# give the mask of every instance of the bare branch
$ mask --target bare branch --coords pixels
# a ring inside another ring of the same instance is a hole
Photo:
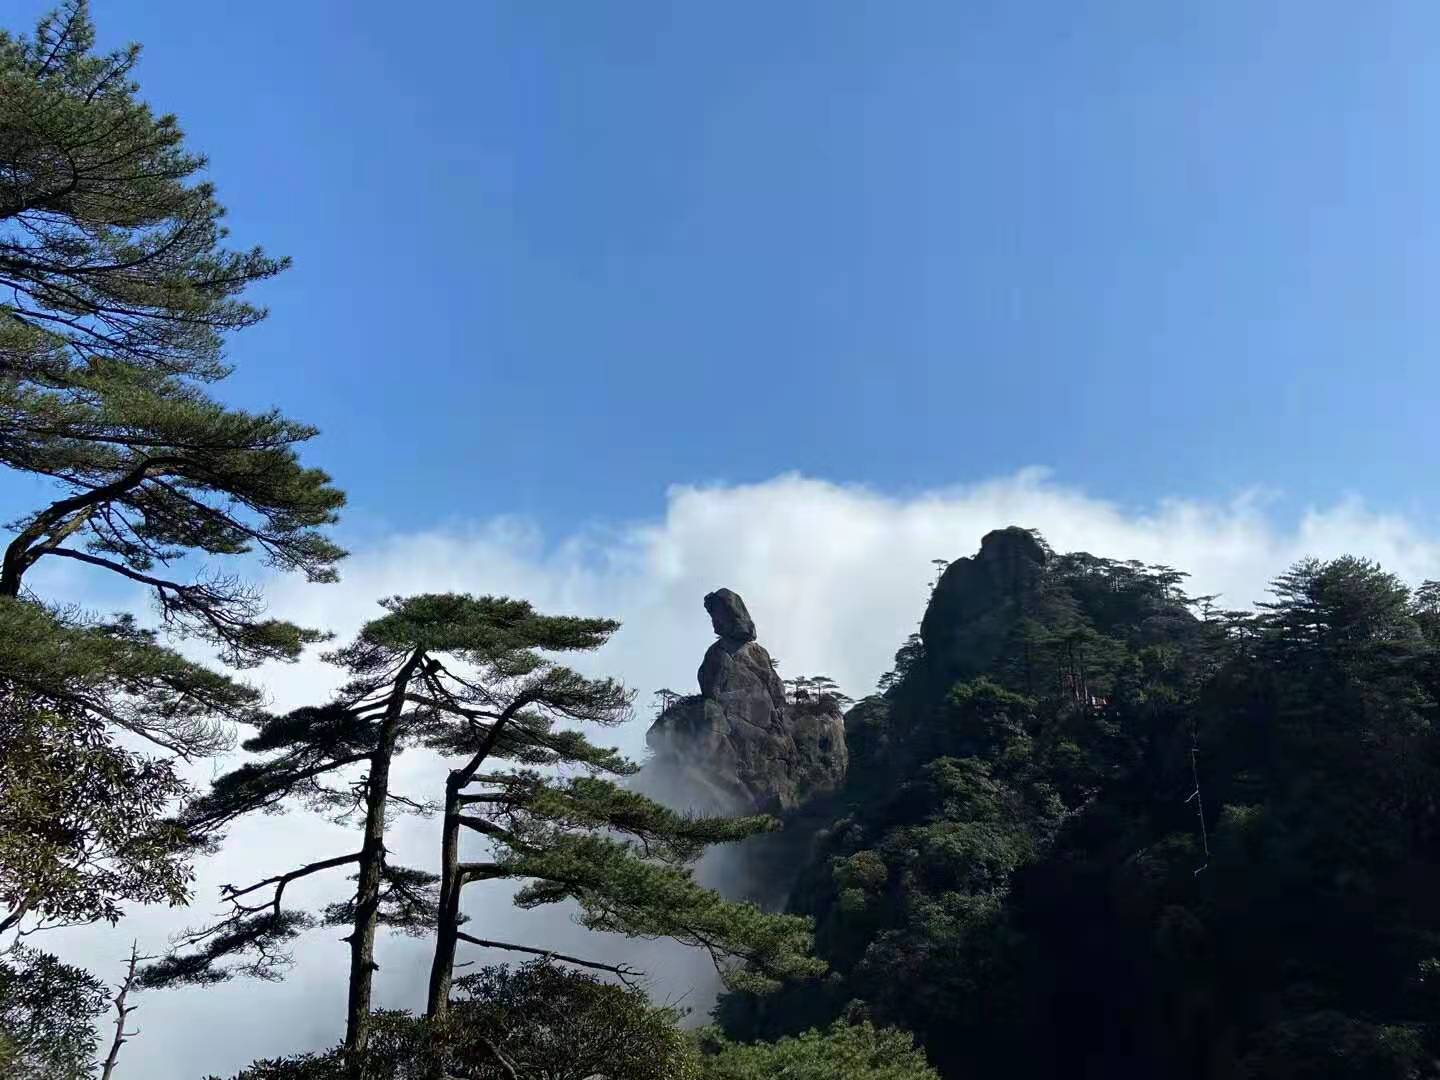
[[[645,973],[623,964],[617,965],[606,964],[548,950],[492,940],[478,938],[461,931],[456,934],[459,939],[479,947],[523,953],[549,960],[555,960],[581,967],[607,972],[616,975],[626,987],[634,987],[645,977]]]
[[[101,1080],[110,1080],[118,1060],[120,1049],[128,1039],[139,1034],[139,1028],[126,1032],[125,1027],[128,1016],[136,1010],[137,1006],[127,1005],[126,1000],[135,982],[137,964],[156,958],[152,956],[142,956],[138,954],[138,941],[133,941],[132,950],[126,962],[126,974],[113,1001],[116,1012],[114,1036],[102,1069]]]

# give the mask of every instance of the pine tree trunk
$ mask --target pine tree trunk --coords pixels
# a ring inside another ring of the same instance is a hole
[[[368,787],[365,831],[360,860],[354,924],[350,937],[351,957],[347,1011],[346,1049],[357,1055],[362,1054],[368,1041],[370,1004],[374,969],[374,944],[384,853],[385,808],[389,769],[394,740],[392,725],[387,721],[382,728],[381,743],[372,759]]]
[[[384,836],[389,773],[409,681],[422,655],[417,649],[397,676],[380,730],[367,781],[365,833],[360,856],[354,925],[350,937],[351,955],[345,1044],[352,1078],[359,1078],[364,1053],[368,1044],[374,964],[374,945],[385,851]]]
[[[431,970],[427,1003],[427,1017],[442,1017],[447,1011],[456,949],[458,944],[459,902],[462,885],[459,873],[459,786],[454,775],[447,782],[445,814],[442,838],[442,862],[436,946]]]
[[[460,869],[459,852],[460,813],[462,808],[461,793],[493,749],[504,728],[528,699],[523,695],[514,699],[494,722],[487,737],[466,766],[447,777],[445,814],[442,837],[441,877],[436,945],[427,997],[427,1017],[439,1017],[447,1013],[460,920],[460,896],[465,880]]]

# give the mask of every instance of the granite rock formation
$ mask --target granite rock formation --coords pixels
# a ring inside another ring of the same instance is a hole
[[[953,561],[938,581],[921,624],[921,636],[928,661],[949,680],[975,677],[989,670],[1040,584],[1050,554],[1030,530],[1012,526],[985,534],[978,555]]]
[[[847,764],[843,716],[833,700],[787,703],[784,686],[767,651],[756,640],[755,625],[739,594],[720,588],[703,599],[717,637],[706,653],[698,672],[700,693],[674,702],[656,721],[646,736],[658,766],[668,774],[670,789],[695,809],[732,813],[790,811],[821,794],[834,790],[843,781]]]

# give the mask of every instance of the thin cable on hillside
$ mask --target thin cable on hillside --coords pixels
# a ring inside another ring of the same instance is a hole
[[[1185,802],[1196,801],[1203,850],[1206,861],[1202,866],[1193,871],[1192,876],[1196,876],[1208,867],[1210,852],[1208,846],[1208,835],[1198,774],[1198,739],[1195,731],[1192,727],[1192,745],[1190,752],[1194,789]]]

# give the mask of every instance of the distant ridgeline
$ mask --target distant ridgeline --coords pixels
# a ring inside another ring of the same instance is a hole
[[[828,980],[765,997],[726,995],[718,1015],[732,1036],[773,1038],[849,1014],[914,1030],[945,1077],[1146,1078],[1440,1076],[1440,743],[1433,726],[1440,689],[1440,587],[1410,589],[1363,559],[1300,563],[1276,580],[1272,602],[1238,612],[1185,596],[1178,570],[1052,551],[1036,533],[1011,527],[986,535],[978,555],[949,564],[937,582],[919,632],[899,649],[894,670],[844,717],[847,748],[815,757],[830,720],[796,731],[779,704],[759,716],[752,687],[738,711],[706,672],[774,687],[773,667],[747,662],[754,626],[723,627],[700,675],[705,695],[680,702],[658,721],[651,741],[707,791],[810,820],[788,906],[816,918],[817,950],[833,968]]]

